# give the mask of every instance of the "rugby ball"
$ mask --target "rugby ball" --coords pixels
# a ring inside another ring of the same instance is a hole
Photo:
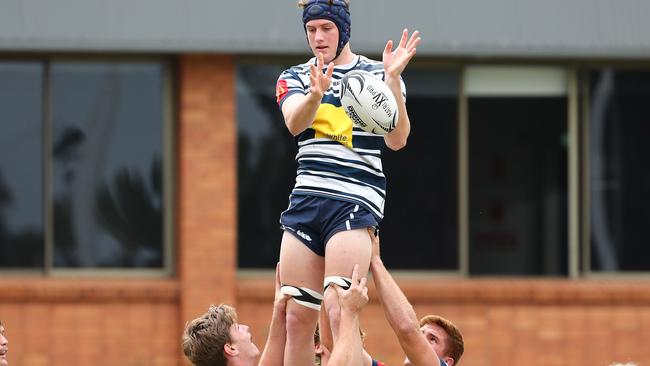
[[[355,125],[368,132],[381,135],[389,133],[396,127],[398,119],[398,112],[396,99],[386,83],[370,72],[358,70],[354,70],[345,74],[341,81],[340,88],[341,104],[346,113]]]

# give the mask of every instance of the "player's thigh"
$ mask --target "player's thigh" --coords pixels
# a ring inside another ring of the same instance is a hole
[[[363,277],[367,275],[371,256],[371,241],[366,227],[358,229],[340,231],[332,236],[326,245],[325,252],[325,276],[337,276],[350,277],[355,264],[359,264],[359,276]]]
[[[324,268],[324,258],[316,254],[291,233],[284,231],[282,239],[280,253],[280,279],[281,283],[293,286],[307,288],[322,293],[322,287]]]

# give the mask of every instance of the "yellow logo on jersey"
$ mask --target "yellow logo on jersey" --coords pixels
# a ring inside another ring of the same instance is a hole
[[[315,138],[328,138],[338,142],[349,148],[352,148],[352,122],[341,107],[336,107],[331,104],[323,103],[318,108],[312,127],[315,131]]]

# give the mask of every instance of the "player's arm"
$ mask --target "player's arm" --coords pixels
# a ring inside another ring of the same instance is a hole
[[[265,347],[259,362],[259,366],[272,366],[281,365],[284,361],[284,354],[286,339],[286,310],[287,296],[281,293],[280,288],[280,283],[279,262],[276,266],[275,285],[275,294],[272,317],[269,329],[269,333]]]
[[[293,94],[286,97],[282,104],[282,112],[284,116],[285,123],[290,133],[294,136],[299,134],[309,127],[312,123],[322,99],[325,91],[329,88],[333,71],[333,63],[329,63],[326,73],[321,72],[324,63],[322,53],[318,57],[317,65],[310,65],[310,88],[309,93],[305,95],[299,94]]]
[[[367,278],[365,277],[359,280],[358,265],[355,265],[352,275],[351,285],[348,290],[344,290],[339,287],[336,288],[339,300],[340,310],[340,319],[338,336],[329,361],[329,366],[358,366],[364,364],[364,356],[363,345],[360,333],[359,313],[368,300]]]
[[[373,243],[373,252],[370,264],[370,268],[380,301],[386,317],[390,325],[397,336],[401,346],[406,355],[414,366],[440,366],[440,361],[434,350],[430,346],[421,331],[414,309],[402,291],[384,265],[379,254],[379,239],[369,229],[369,233]]]
[[[408,137],[410,133],[410,121],[402,92],[400,75],[416,52],[416,48],[420,41],[419,32],[415,31],[407,42],[408,34],[408,30],[404,29],[399,45],[394,51],[392,39],[388,41],[383,52],[383,60],[385,75],[385,81],[395,97],[398,108],[398,120],[396,128],[385,136],[385,142],[388,147],[393,150],[398,150],[406,146]]]
[[[329,317],[327,313],[325,308],[323,307],[320,312],[319,327],[320,342],[328,349],[331,350],[333,349],[333,340],[332,333],[330,328]],[[372,358],[364,348],[362,357],[363,361],[362,366],[372,366]],[[340,312],[340,309],[336,310]]]

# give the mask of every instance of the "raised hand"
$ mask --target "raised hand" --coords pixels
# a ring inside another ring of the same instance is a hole
[[[359,280],[358,267],[359,269],[358,263],[354,268],[352,273],[351,284],[348,290],[344,290],[337,286],[336,289],[338,294],[340,307],[354,313],[359,312],[364,305],[368,302],[368,289],[366,285],[367,281],[367,277],[364,277]]]
[[[404,29],[398,46],[393,51],[393,41],[389,39],[383,52],[383,63],[385,72],[387,76],[394,77],[401,75],[401,74],[411,59],[416,53],[416,49],[420,42],[419,31],[416,31],[408,38],[408,29]]]
[[[310,64],[310,94],[313,98],[317,98],[320,102],[323,96],[325,91],[330,87],[334,64],[332,63],[329,64],[325,73],[322,72],[324,64],[323,54],[319,52],[317,59],[317,65]]]
[[[274,308],[278,313],[284,315],[286,311],[286,306],[289,296],[284,294],[281,292],[280,271],[280,265],[279,261],[276,265],[275,281],[275,285]]]

